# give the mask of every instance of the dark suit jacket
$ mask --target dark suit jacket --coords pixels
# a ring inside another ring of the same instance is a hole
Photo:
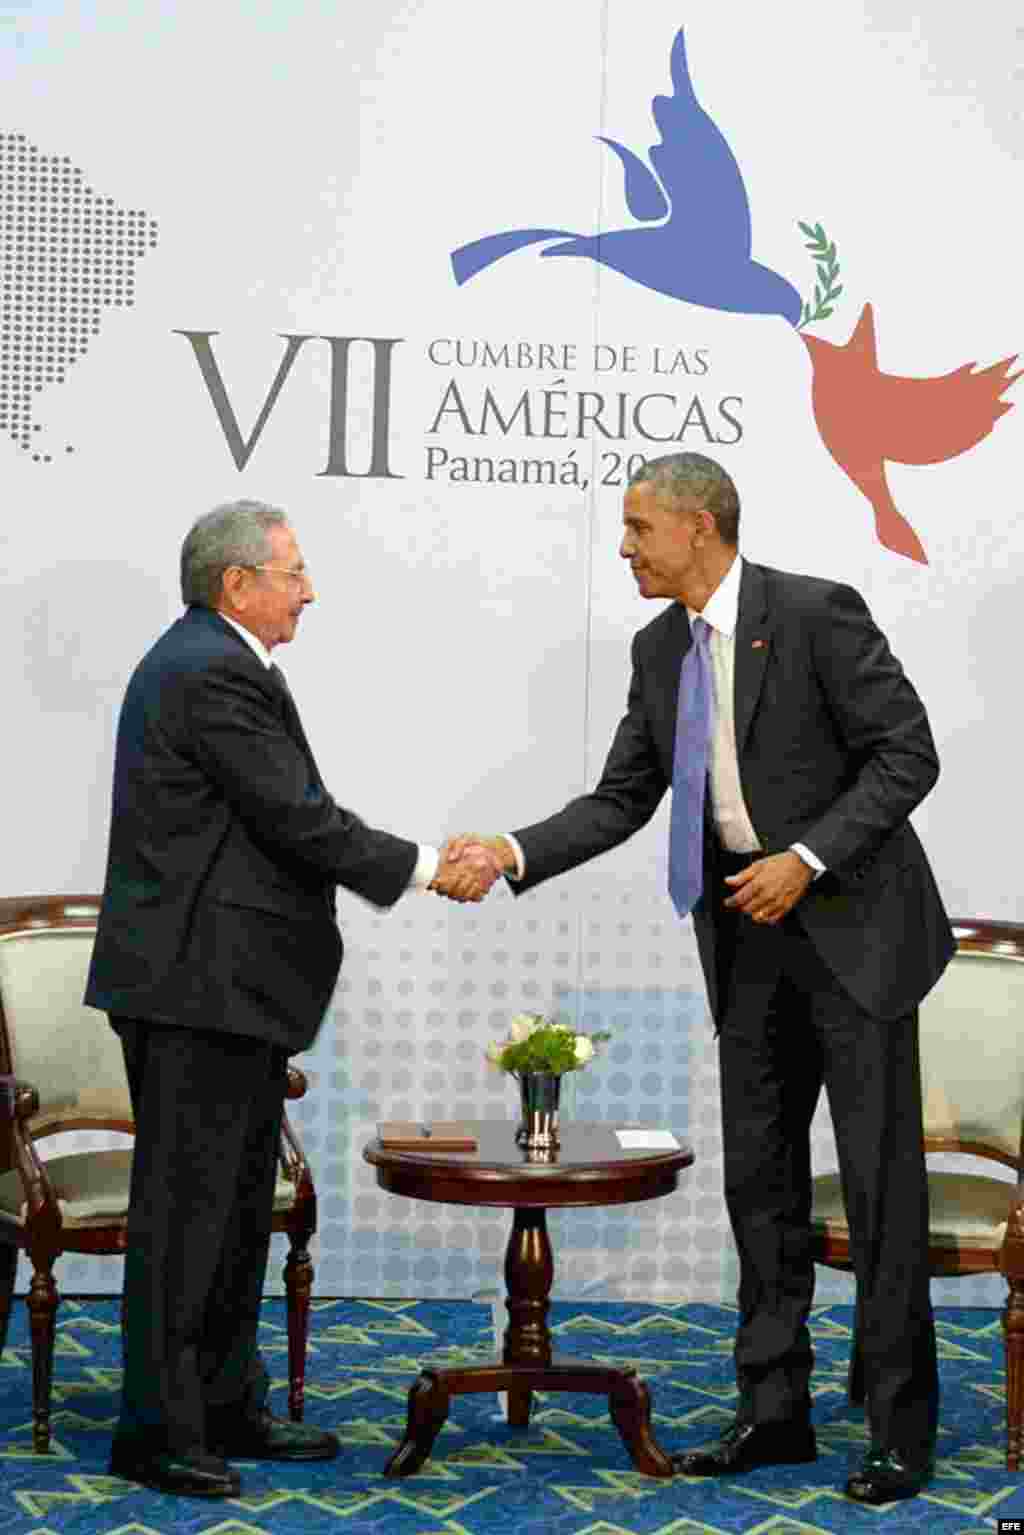
[[[766,853],[803,842],[829,870],[813,883],[794,911],[825,963],[855,1001],[877,1017],[894,1017],[914,1007],[936,981],[953,951],[952,933],[921,845],[907,818],[937,780],[938,760],[924,708],[858,594],[851,587],[744,563],[735,644],[735,726],[741,784],[755,830]],[[675,603],[635,636],[629,699],[598,786],[549,819],[515,832],[525,855],[526,878],[513,888],[520,892],[621,842],[648,821],[671,782],[679,669],[691,641],[687,610]],[[713,1013],[719,1018],[723,978],[715,931],[722,885],[718,841],[705,818],[704,892],[692,915]]]
[[[333,910],[338,883],[382,907],[397,900],[410,880],[419,851],[414,843],[371,828],[332,800],[320,777],[289,692],[239,635],[212,610],[191,606],[144,657],[129,683],[118,726],[108,871],[85,1003],[113,1014],[252,1036],[279,1044],[291,1053],[309,1047],[317,1032],[337,977],[343,949]]]

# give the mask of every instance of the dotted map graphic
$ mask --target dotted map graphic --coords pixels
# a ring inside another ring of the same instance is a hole
[[[35,420],[38,394],[66,379],[68,369],[83,356],[100,329],[104,309],[132,307],[135,295],[135,271],[138,261],[157,244],[158,224],[141,209],[123,209],[88,185],[83,172],[67,156],[45,155],[22,134],[0,133],[0,262],[2,305],[0,320],[0,429],[37,463],[51,463],[54,455],[40,443],[41,424]]]

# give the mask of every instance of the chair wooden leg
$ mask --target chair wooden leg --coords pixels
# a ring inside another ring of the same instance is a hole
[[[19,1249],[15,1246],[4,1244],[0,1248],[0,1355],[6,1344],[12,1305]]]
[[[310,1304],[314,1273],[313,1265],[305,1245],[293,1244],[285,1264],[284,1273],[287,1301],[289,1377],[289,1414],[292,1422],[303,1421],[306,1359]]]
[[[1024,1454],[1024,1279],[1008,1279],[1009,1293],[1003,1320],[1006,1363],[1007,1464],[1008,1471],[1019,1471]]]
[[[33,1383],[33,1449],[36,1454],[48,1454],[50,1445],[50,1409],[55,1323],[59,1297],[51,1271],[37,1269],[33,1275],[27,1300],[30,1318],[32,1349]]]

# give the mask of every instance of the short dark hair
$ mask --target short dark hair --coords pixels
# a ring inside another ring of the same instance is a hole
[[[630,477],[628,489],[647,482],[670,498],[691,497],[700,499],[713,517],[718,534],[723,542],[733,547],[737,547],[740,510],[738,493],[730,475],[713,459],[695,452],[681,452],[663,456],[647,461]]]
[[[267,561],[269,554],[267,536],[271,528],[287,524],[287,515],[282,509],[254,500],[243,499],[219,505],[196,520],[185,539],[181,551],[181,593],[185,605],[196,604],[215,608],[220,600],[223,574],[231,566],[259,565]]]

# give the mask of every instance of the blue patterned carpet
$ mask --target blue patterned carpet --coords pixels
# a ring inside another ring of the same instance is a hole
[[[540,1399],[527,1432],[512,1431],[500,1420],[495,1396],[460,1396],[423,1472],[404,1481],[384,1481],[379,1472],[404,1430],[406,1391],[421,1364],[480,1360],[492,1354],[491,1310],[467,1301],[324,1301],[316,1305],[307,1383],[307,1418],[339,1433],[343,1454],[335,1463],[287,1468],[242,1463],[243,1497],[226,1503],[172,1500],[105,1475],[119,1381],[119,1307],[112,1299],[61,1304],[53,1406],[54,1455],[31,1456],[29,1350],[24,1302],[19,1302],[0,1370],[1,1535],[139,1535],[193,1532],[197,1535],[379,1535],[706,1535],[811,1535],[817,1531],[918,1531],[948,1535],[995,1531],[999,1517],[1024,1515],[1022,1484],[1005,1471],[1002,1344],[998,1313],[946,1309],[938,1314],[943,1397],[937,1478],[923,1497],[879,1511],[856,1508],[836,1490],[863,1450],[866,1430],[843,1396],[851,1316],[849,1307],[820,1307],[814,1313],[817,1464],[759,1471],[728,1483],[685,1480],[658,1482],[634,1473],[600,1398],[551,1395]],[[732,1414],[731,1312],[728,1307],[560,1303],[551,1308],[558,1351],[636,1364],[652,1388],[656,1437],[668,1450],[688,1447],[713,1437]],[[286,1350],[283,1301],[266,1304],[262,1344],[276,1385],[272,1405],[285,1412]]]

